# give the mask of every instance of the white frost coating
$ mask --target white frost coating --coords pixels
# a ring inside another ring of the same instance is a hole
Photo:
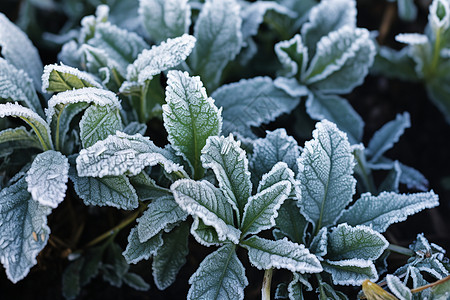
[[[310,92],[307,87],[307,86],[304,85],[299,83],[299,81],[295,78],[289,78],[278,76],[274,81],[274,85],[278,88],[284,91],[292,97],[294,98],[299,97],[307,96]]]
[[[188,57],[195,45],[196,38],[188,34],[184,34],[180,37],[174,38],[161,43],[160,45],[142,51],[132,65],[129,65],[127,69],[127,81],[133,81],[137,80],[139,84],[143,84],[147,80],[151,80],[156,75],[163,71],[167,70],[178,65]]]
[[[378,280],[378,274],[375,266],[373,262],[369,260],[357,259],[351,259],[347,260],[343,260],[337,261],[326,260],[323,264],[324,271],[329,272],[332,276],[333,283],[337,285],[349,285],[356,286],[361,285],[364,280],[368,279],[374,282]]]
[[[159,42],[168,38],[171,38],[179,36],[188,31],[191,21],[190,19],[191,15],[191,8],[187,0],[140,0],[138,12],[142,23],[153,41]]]
[[[80,89],[71,90],[59,93],[51,97],[48,103],[48,107],[45,111],[48,123],[50,123],[56,111],[56,106],[78,103],[82,102],[86,103],[90,103],[101,106],[109,106],[112,108],[116,108],[120,110],[121,106],[118,98],[113,92],[106,90],[96,88],[92,87],[88,87]]]
[[[284,41],[278,42],[275,46],[275,52],[277,56],[280,61],[288,71],[284,76],[289,77],[296,75],[297,73],[302,74],[305,72],[308,61],[308,50],[303,44],[301,36],[297,33],[292,39]],[[300,61],[293,61],[291,55],[292,52],[294,52],[297,59],[299,59],[298,56],[301,56]],[[295,49],[291,49],[294,45]],[[299,67],[298,63],[302,64]]]
[[[395,40],[398,42],[410,45],[420,45],[429,43],[429,40],[427,36],[423,34],[413,33],[403,33],[395,36]]]
[[[253,235],[252,237],[244,241],[242,246],[248,249],[249,259],[253,266],[261,270],[266,270],[272,268],[289,270],[293,272],[298,272],[302,274],[307,273],[320,273],[323,269],[317,257],[309,252],[309,250],[302,244],[298,244],[290,241],[286,238],[275,241],[264,239]]]
[[[137,227],[132,228],[128,237],[128,243],[125,250],[122,254],[126,260],[130,264],[135,264],[142,260],[148,260],[152,255],[156,254],[157,251],[163,244],[162,234],[158,234],[144,243],[139,241]]]
[[[17,69],[21,69],[25,71],[33,81],[35,89],[38,90],[41,88],[41,82],[40,78],[42,73],[43,66],[38,52],[26,35],[2,13],[0,13],[0,42],[1,56],[5,58],[10,64],[14,65]]]
[[[394,295],[400,299],[405,300],[411,300],[412,298],[412,294],[410,289],[396,276],[389,274],[386,277],[386,281],[388,286],[390,290]]]
[[[327,255],[328,241],[328,231],[326,227],[322,227],[319,231],[314,237],[309,247],[310,251],[317,256],[318,256],[319,260],[323,260],[323,256]]]
[[[258,185],[257,192],[258,193],[264,190],[281,181],[286,180],[290,182],[292,190],[291,193],[293,192],[299,202],[301,199],[301,190],[299,185],[299,181],[295,180],[295,176],[292,170],[290,170],[285,162],[279,161],[281,162],[276,163],[270,171],[262,176],[262,178]]]
[[[82,80],[87,82],[91,85],[97,88],[101,89],[102,87],[94,78],[90,73],[84,72],[72,67],[64,65],[61,62],[61,65],[56,64],[50,65],[46,65],[43,72],[42,77],[42,91],[52,92],[46,90],[49,86],[49,80],[51,72],[55,71],[59,73],[66,73],[74,76]]]
[[[403,221],[410,215],[414,214],[426,208],[431,208],[439,205],[438,196],[432,191],[426,193],[406,194],[398,194],[391,192],[382,192],[377,196],[373,196],[369,193],[362,194],[360,199],[357,200],[356,203],[343,213],[338,222],[346,222],[350,225],[365,225],[370,227],[374,230],[380,232],[384,232],[391,224]]]
[[[288,197],[292,187],[290,182],[286,180],[278,182],[249,198],[244,210],[243,218],[241,228],[244,236],[251,234],[256,234],[263,230],[272,228],[275,224],[275,220],[278,216],[278,210],[282,204]]]
[[[444,31],[448,29],[450,24],[450,5],[448,0],[434,0],[431,5],[429,14],[428,19],[429,23],[434,31],[440,30]],[[443,16],[438,16],[438,12],[443,12],[441,11],[445,12]]]
[[[53,147],[50,128],[44,119],[43,119],[35,112],[28,108],[22,106],[16,103],[7,103],[5,104],[0,104],[0,118],[7,117],[17,117],[21,118],[29,124],[38,136],[42,145],[44,149],[52,149]]]
[[[43,205],[46,205],[55,208],[64,200],[65,194],[67,187],[69,164],[67,158],[59,152],[51,150],[37,155],[27,173],[26,180],[28,184],[28,191],[31,193],[33,200],[37,201]]]
[[[334,260],[351,259],[375,260],[383,254],[384,250],[386,250],[389,244],[387,240],[379,233],[367,226],[363,226],[361,225],[353,227],[345,223],[343,223],[334,228],[329,235],[328,244],[328,253],[327,258]]]
[[[337,129],[336,125],[326,120],[316,123],[316,130],[313,131],[313,140],[306,142],[304,149],[298,161],[299,174],[296,179],[300,180],[302,193],[302,201],[298,204],[304,216],[312,223],[316,229],[320,229],[321,227],[334,225],[343,212],[344,208],[352,201],[352,197],[355,192],[356,181],[352,176],[355,163],[351,148],[347,138],[346,134]]]
[[[213,227],[216,229],[219,240],[222,241],[229,240],[238,245],[240,239],[241,231],[237,229],[233,226],[234,220],[233,209],[221,191],[208,182],[203,180],[198,182],[187,179],[181,179],[172,184],[171,189],[174,195],[176,201],[181,208],[189,214],[199,217],[205,224]]]
[[[194,216],[194,220],[191,227],[190,232],[198,243],[206,247],[214,246],[218,246],[222,245],[222,243],[218,238],[216,230],[212,227],[207,226],[207,228],[211,230],[207,230],[204,228],[200,227],[201,225],[206,226],[204,223],[199,223],[202,222],[200,218]]]
[[[201,263],[196,272],[190,277],[189,282],[191,285],[187,296],[187,300],[244,300],[244,288],[248,285],[248,281],[245,275],[245,269],[236,254],[235,245],[226,244],[206,257]]]
[[[181,172],[187,176],[184,172],[183,167],[171,160],[172,156],[169,152],[156,146],[150,141],[148,137],[144,137],[140,134],[130,135],[117,131],[115,135],[110,135],[104,140],[98,142],[86,149],[82,149],[76,160],[78,175],[84,177],[89,176],[93,177],[116,176],[126,174],[137,175],[146,167],[161,164],[167,173],[177,172]]]
[[[212,136],[207,139],[206,144],[201,151],[201,160],[204,168],[211,168],[214,172],[219,184],[220,189],[230,201],[230,203],[240,216],[251,194],[252,186],[250,179],[251,175],[248,169],[248,160],[245,151],[240,147],[240,143],[235,141],[232,133],[228,137],[222,137]]]

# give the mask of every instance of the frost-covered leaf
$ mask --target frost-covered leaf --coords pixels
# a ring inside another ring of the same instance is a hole
[[[253,266],[261,270],[264,270],[272,268],[289,270],[293,272],[306,273],[320,273],[323,269],[317,257],[309,252],[309,250],[302,244],[293,243],[285,238],[280,240],[274,241],[261,238],[257,236],[253,236],[242,242],[242,246],[248,249],[249,259]]]
[[[382,74],[388,78],[394,78],[403,80],[408,81],[418,81],[418,74],[416,73],[414,60],[411,58],[409,48],[405,47],[398,51],[389,47],[383,46],[378,48],[377,54],[375,58],[374,63],[370,71],[375,74]]]
[[[31,193],[33,200],[37,201],[41,204],[55,208],[63,201],[66,193],[69,167],[68,159],[58,151],[49,150],[37,155],[26,175],[26,180],[28,185],[27,190]]]
[[[250,158],[249,162],[252,173],[255,177],[256,181],[260,180],[264,174],[268,173],[277,162],[285,162],[289,168],[295,172],[297,172],[297,165],[296,161],[300,154],[300,148],[294,138],[290,136],[288,136],[285,129],[281,128],[271,132],[267,130],[267,134],[265,138],[256,140],[253,144],[253,153]]]
[[[284,91],[289,95],[294,98],[296,98],[306,96],[310,93],[306,85],[302,84],[295,78],[277,77],[274,81],[274,85],[278,88]]]
[[[172,161],[172,154],[168,151],[155,146],[150,139],[139,134],[134,135],[130,135],[117,131],[115,135],[111,135],[101,141],[86,149],[82,149],[76,161],[77,165],[78,175],[83,177],[88,176],[97,177],[125,175],[137,175],[146,167],[161,164],[167,173],[176,172],[183,172],[183,167]]]
[[[428,81],[426,86],[427,90],[427,94],[432,102],[433,102],[444,115],[447,122],[450,123],[450,103],[445,99],[449,99],[450,91],[450,86],[447,78],[441,78],[437,78]]]
[[[357,12],[356,7],[356,1],[352,0],[326,0],[313,7],[309,13],[309,20],[302,28],[301,32],[307,47],[310,52],[311,58],[314,55],[317,44],[322,37],[327,35],[331,32],[336,31],[345,26],[353,28],[356,26],[356,16]]]
[[[102,178],[86,177],[79,177],[76,173],[75,169],[71,168],[69,172],[69,177],[74,184],[74,188],[78,196],[84,201],[85,205],[106,206],[110,206],[122,209],[127,209],[129,210],[137,208],[139,204],[136,192],[126,176],[107,176]]]
[[[300,211],[297,205],[296,201],[287,199],[282,205],[278,211],[278,216],[275,221],[276,222],[276,226],[283,234],[287,236],[290,240],[299,244],[305,243],[306,227],[307,229],[308,222],[302,214],[300,214]]]
[[[153,259],[152,267],[153,271],[153,276],[156,286],[161,290],[165,289],[174,282],[179,271],[186,262],[186,257],[189,252],[188,246],[189,226],[185,223],[183,223],[174,229],[169,233],[163,234],[163,246],[159,248]]]
[[[417,15],[417,10],[418,12],[416,5],[414,4],[414,0],[397,0],[397,2],[398,14],[401,19],[407,21],[413,21],[416,19]]]
[[[162,197],[155,200],[148,205],[147,210],[143,214],[137,221],[138,223],[137,227],[139,239],[141,242],[145,242],[154,236],[163,229],[167,226],[178,222],[186,220],[187,215],[178,205],[175,201],[173,197],[169,196],[170,197]]]
[[[122,122],[119,109],[115,107],[93,105],[87,108],[83,116],[80,121],[79,125],[80,129],[80,138],[82,142],[83,148],[87,148],[93,145],[98,141],[104,140],[106,138],[110,135],[113,135],[117,130],[122,131]]]
[[[282,181],[287,181],[291,183],[291,196],[296,197],[299,202],[301,199],[301,193],[300,189],[299,182],[295,180],[295,176],[292,170],[289,169],[286,163],[282,162],[277,162],[269,172],[263,175],[261,180],[258,185],[257,192],[259,193],[265,189],[269,188],[275,184]]]
[[[53,149],[53,145],[50,133],[50,129],[47,123],[36,113],[30,109],[22,106],[16,103],[8,103],[4,104],[0,104],[0,118],[7,117],[17,117],[21,119],[27,123],[32,128],[34,132],[37,136],[41,145],[44,150],[48,150]]]
[[[136,290],[141,291],[147,291],[150,289],[150,285],[144,281],[144,280],[140,275],[133,273],[127,272],[129,273],[124,274],[122,278],[124,283]]]
[[[275,220],[278,215],[278,210],[283,202],[287,199],[291,190],[291,184],[288,180],[283,180],[272,185],[259,192],[255,195],[250,197],[244,209],[243,220],[242,219],[241,229],[244,236],[251,234],[256,234],[263,230],[272,228],[275,224]]]
[[[393,275],[387,274],[386,279],[387,285],[392,293],[401,300],[411,300],[412,298],[412,294],[410,289],[397,277]]]
[[[181,179],[172,184],[171,189],[174,195],[176,201],[181,208],[191,215],[199,217],[206,225],[213,226],[216,230],[220,241],[223,241],[227,239],[237,244],[239,240],[241,232],[234,227],[234,221],[233,210],[230,204],[222,192],[207,181],[196,181],[185,179]]]
[[[68,265],[64,271],[62,275],[62,294],[66,300],[74,299],[78,296],[81,290],[80,277],[80,273],[84,263],[84,258],[82,257],[76,260]]]
[[[347,100],[337,95],[329,95],[318,93],[314,93],[306,100],[306,109],[308,114],[312,119],[319,120],[327,119],[327,120],[336,124],[338,128],[346,133],[351,144],[356,144],[362,140],[364,122],[357,112],[354,109]]]
[[[0,192],[0,260],[6,271],[8,279],[15,283],[24,278],[30,270],[37,262],[36,258],[40,251],[44,248],[47,243],[50,231],[47,225],[47,217],[51,212],[50,208],[42,205],[38,202],[33,200],[27,189],[27,184],[24,177],[14,184],[8,187],[3,188]]]
[[[43,66],[38,52],[26,35],[2,13],[0,13],[0,42],[1,56],[7,60],[11,64],[18,69],[24,70],[33,81],[35,89],[39,91],[41,87],[41,77]]]
[[[94,37],[88,41],[88,45],[101,49],[105,52],[108,58],[112,60],[117,68],[117,70],[124,78],[126,75],[127,66],[133,62],[142,51],[148,47],[144,40],[138,35],[136,33],[121,29],[114,25],[108,22],[96,24]]]
[[[240,142],[236,142],[231,134],[227,138],[223,137],[209,137],[204,148],[202,149],[201,160],[204,168],[211,168],[214,172],[218,181],[220,188],[231,204],[239,216],[239,221],[249,198],[251,196],[252,186],[250,179],[250,173],[248,170],[248,162],[245,151],[240,148]]]
[[[356,259],[375,260],[385,251],[389,244],[387,240],[379,233],[366,226],[358,226],[352,227],[344,223],[339,225],[330,232],[328,236],[328,251],[327,258],[334,260]]]
[[[417,170],[401,163],[399,163],[399,164],[401,171],[399,182],[406,185],[408,189],[416,189],[422,191],[427,191],[428,189],[429,183],[425,176]]]
[[[25,71],[18,69],[9,63],[4,59],[0,57],[0,98],[9,101],[19,101],[43,117],[43,111],[33,83],[33,82]]]
[[[122,250],[120,246],[113,242],[108,245],[104,253],[103,262],[101,266],[102,276],[104,280],[108,282],[113,286],[117,287],[121,287],[123,283],[123,276],[127,273],[129,269],[129,265],[126,261],[122,254]]]
[[[299,103],[299,99],[290,96],[282,90],[276,87],[273,80],[268,77],[257,77],[250,79],[243,79],[238,82],[224,85],[215,91],[212,96],[215,100],[218,107],[223,106],[223,133],[237,132],[245,137],[254,137],[250,127],[259,127],[261,124],[270,122],[282,114],[291,112]]]
[[[389,192],[397,192],[398,194],[400,181],[401,174],[401,170],[400,165],[398,161],[395,161],[392,165],[392,167],[384,179],[381,183],[378,188],[378,193],[380,193],[384,191]]]
[[[10,128],[0,131],[0,152],[4,153],[9,150],[20,149],[24,148],[27,149],[34,148],[43,150],[38,138],[35,134],[30,131],[28,131],[25,127],[21,126],[16,128]]]
[[[375,162],[389,149],[396,143],[403,134],[405,129],[411,126],[409,113],[406,112],[402,114],[397,114],[396,119],[387,123],[374,134],[368,145],[366,149],[367,155],[370,159],[370,162]]]
[[[197,242],[203,245],[208,247],[211,246],[219,246],[223,243],[219,240],[218,235],[214,227],[206,225],[200,218],[196,217],[194,217],[194,221],[192,224],[190,232],[193,235]]]
[[[289,284],[287,289],[288,289],[289,300],[296,300],[303,299],[303,288],[307,291],[312,291],[312,287],[311,283],[308,282],[308,278],[304,275],[299,273],[293,273],[293,278]]]
[[[283,65],[284,69],[283,75],[287,77],[295,76],[296,78],[300,78],[300,75],[304,73],[306,69],[308,62],[308,50],[304,44],[303,44],[301,36],[297,33],[291,40],[278,42],[275,46],[275,52],[278,58]]]
[[[248,285],[248,281],[245,275],[245,268],[239,260],[236,254],[235,245],[230,244],[226,244],[206,257],[202,262],[197,270],[189,280],[191,287],[188,292],[187,299],[206,300],[240,300],[244,299],[244,288]]]
[[[135,176],[129,177],[131,183],[136,190],[140,201],[154,200],[163,197],[172,196],[172,195],[169,189],[161,187],[162,186],[157,185],[155,181],[144,171]]]
[[[368,260],[356,259],[351,259],[347,260],[335,261],[326,260],[322,263],[323,269],[327,272],[331,274],[334,284],[341,285],[361,285],[364,280],[368,279],[372,281],[376,281],[378,279],[378,275],[375,267],[372,261]]]
[[[145,259],[146,260],[156,253],[159,248],[163,245],[163,241],[161,233],[156,235],[144,242],[141,242],[138,236],[138,227],[132,228],[128,237],[128,243],[124,252],[122,253],[128,263],[131,264],[131,263],[135,264],[140,261]]]
[[[147,125],[145,124],[133,121],[133,122],[128,123],[123,129],[122,132],[123,132],[129,135],[133,135],[137,133],[139,133],[144,136],[147,130]]]
[[[195,45],[196,40],[193,36],[186,34],[166,41],[157,46],[154,46],[150,49],[142,51],[132,65],[129,65],[127,69],[127,81],[136,81],[142,86],[146,80],[150,80],[155,76],[163,71],[170,69],[178,65],[186,59],[191,52]]]
[[[322,257],[326,255],[328,251],[328,231],[326,227],[322,227],[312,240],[310,245],[309,248],[310,251],[317,256]]]
[[[448,280],[431,288],[433,300],[444,300],[448,299],[450,292],[450,280]]]
[[[191,9],[188,0],[141,0],[139,3],[139,15],[146,31],[148,32],[152,40],[158,43],[168,38],[172,38],[180,36],[189,30],[190,23]]]
[[[61,92],[74,89],[80,89],[86,87],[91,87],[102,88],[102,87],[91,74],[81,71],[75,68],[69,66],[53,64],[54,65],[47,65],[44,67],[44,71],[42,75],[42,90],[48,93],[55,92]]]
[[[325,93],[348,93],[356,86],[360,85],[363,81],[368,72],[369,67],[372,65],[376,51],[373,41],[369,38],[369,30],[360,28],[352,28],[347,25],[338,30],[331,32],[328,36],[324,36],[317,45],[317,53],[312,59],[309,67],[302,79],[311,89],[315,89]]]
[[[313,140],[306,142],[304,149],[298,161],[299,167],[299,171],[298,178],[301,184],[302,197],[302,201],[298,204],[304,217],[314,224],[316,232],[322,227],[333,225],[341,215],[345,207],[352,201],[352,197],[355,191],[355,187],[356,181],[353,177],[354,157],[353,159],[352,150],[345,134],[337,129],[336,125],[325,120],[316,124],[316,130],[313,131]]]
[[[337,300],[346,300],[348,299],[346,295],[339,291],[337,291],[330,285],[324,282],[320,281],[318,290],[319,294],[319,300],[326,300],[330,299]]]
[[[448,29],[450,25],[450,4],[445,0],[434,0],[430,7],[428,19],[430,25],[432,30],[436,32],[439,31],[444,31]]]
[[[219,135],[222,126],[221,117],[221,111],[214,104],[214,100],[207,97],[205,89],[199,77],[190,77],[187,72],[175,71],[169,71],[166,93],[166,100],[167,104],[163,105],[163,115],[164,125],[168,133],[168,139],[172,147],[189,162],[195,178],[201,178],[204,171],[201,164],[200,157],[202,148],[205,146],[207,138],[211,136]]]
[[[380,232],[384,232],[391,224],[403,221],[410,215],[414,214],[426,208],[431,208],[439,205],[438,197],[433,191],[425,193],[407,194],[398,194],[391,192],[383,192],[377,196],[373,196],[368,193],[361,195],[361,198],[356,201],[356,203],[343,213],[339,220],[340,223],[345,222],[352,226],[359,225],[365,225],[370,227],[374,230]]]
[[[196,22],[194,29],[194,36],[198,39],[192,54],[189,59],[190,65],[194,73],[201,76],[208,88],[215,88],[219,83],[223,70],[229,61],[234,59],[239,52],[242,46],[242,41],[241,26],[242,20],[240,16],[240,7],[236,0],[207,0],[202,9]]]

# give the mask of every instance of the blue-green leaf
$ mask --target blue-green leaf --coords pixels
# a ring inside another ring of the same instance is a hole
[[[282,114],[291,112],[299,103],[299,99],[292,97],[282,90],[276,87],[273,80],[268,77],[257,77],[250,79],[243,79],[238,82],[224,85],[215,91],[212,96],[215,100],[218,107],[223,106],[223,133],[237,132],[246,137],[255,137],[251,130],[251,126],[258,127],[264,123],[272,121]]]
[[[340,223],[345,222],[352,226],[359,225],[365,225],[370,227],[374,230],[380,232],[384,232],[391,224],[403,221],[410,215],[414,214],[426,208],[431,208],[439,205],[438,197],[433,191],[425,193],[407,194],[398,194],[391,192],[384,192],[377,196],[373,196],[368,193],[361,195],[361,198],[356,201],[356,203],[343,213],[339,220]]]
[[[275,52],[278,58],[283,65],[284,69],[283,76],[290,77],[294,76],[299,79],[301,74],[305,72],[309,57],[308,56],[308,50],[304,44],[303,44],[301,36],[297,33],[291,40],[285,41],[280,42],[275,45]]]
[[[196,217],[194,217],[194,221],[192,224],[190,233],[193,235],[197,242],[203,245],[208,247],[211,246],[218,246],[222,245],[223,242],[219,240],[218,234],[214,228],[214,227],[205,224],[200,218]]]
[[[159,248],[163,245],[163,240],[161,234],[157,234],[151,238],[144,242],[141,242],[138,236],[138,228],[134,227],[130,232],[128,239],[128,243],[124,252],[122,253],[126,260],[130,264],[135,264],[140,261],[145,259],[146,260],[156,253]]]
[[[283,234],[287,236],[290,240],[299,244],[305,243],[306,231],[308,222],[302,214],[300,214],[300,210],[297,205],[297,201],[287,199],[282,205],[278,211],[278,216],[275,221],[276,222],[276,226]]]
[[[329,246],[328,237],[328,231],[326,227],[322,227],[317,234],[313,238],[309,247],[310,251],[314,254],[319,257],[324,257],[328,252],[328,244]]]
[[[368,279],[372,281],[376,281],[378,279],[378,275],[375,266],[372,261],[368,260],[356,259],[347,259],[349,260],[334,261],[326,260],[322,263],[323,269],[327,272],[331,274],[332,278],[334,284],[339,285],[361,285],[364,280]]]
[[[398,12],[400,18],[405,21],[413,21],[416,19],[418,10],[415,4],[414,5],[414,0],[397,0],[397,4]]]
[[[235,251],[235,245],[230,244],[226,244],[206,257],[202,262],[197,270],[189,280],[191,286],[186,299],[207,300],[240,300],[244,299],[244,288],[248,285],[248,281],[245,275],[245,268],[239,260]]]
[[[306,142],[304,149],[298,161],[299,165],[299,171],[298,178],[301,184],[302,200],[299,204],[302,214],[313,224],[317,233],[321,227],[334,225],[337,220],[342,214],[345,207],[352,201],[352,197],[355,191],[356,180],[352,177],[354,164],[354,159],[350,145],[345,134],[337,129],[336,125],[325,120],[316,124],[316,130],[313,131],[313,140]]]
[[[190,163],[195,179],[202,178],[204,170],[201,165],[200,157],[202,148],[205,146],[207,138],[211,136],[219,135],[222,126],[221,117],[221,111],[214,105],[214,101],[206,96],[206,91],[202,84],[199,77],[190,77],[187,72],[175,71],[169,71],[168,76],[168,85],[166,91],[166,102],[168,103],[163,105],[163,113],[164,125],[168,133],[168,139],[174,149]]]
[[[66,193],[69,167],[68,159],[59,152],[49,150],[37,155],[26,175],[26,179],[28,186],[27,188],[32,196],[33,200],[38,201],[40,204],[55,208],[63,201]]]
[[[20,149],[24,148],[27,149],[34,148],[38,149],[43,150],[42,146],[39,141],[37,137],[32,131],[28,131],[25,127],[22,126],[14,128],[10,128],[0,131],[0,150],[4,153],[9,150]]]
[[[50,231],[47,225],[47,216],[51,213],[51,209],[33,200],[27,189],[27,184],[24,177],[17,182],[10,186],[2,189],[0,193],[0,260],[6,271],[7,278],[15,283],[24,278],[30,270],[37,262],[36,258],[40,251],[44,248],[47,243]]]
[[[139,3],[139,14],[145,29],[147,30],[152,40],[158,43],[168,38],[172,38],[180,36],[188,31],[191,22],[190,18],[191,14],[191,9],[188,0],[141,0]]]
[[[393,275],[388,274],[386,277],[386,281],[389,288],[392,293],[401,300],[411,300],[412,298],[412,294],[410,289],[397,277]]]

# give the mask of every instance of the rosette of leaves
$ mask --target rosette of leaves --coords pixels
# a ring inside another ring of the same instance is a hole
[[[328,0],[323,1],[312,8],[309,14],[308,21],[302,26],[300,34],[295,35],[292,39],[276,44],[275,51],[284,68],[275,82],[276,86],[295,98],[306,97],[305,105],[307,114],[313,119],[318,120],[327,119],[335,123],[342,130],[346,132],[352,144],[361,141],[364,123],[360,117],[346,100],[339,95],[351,92],[353,88],[361,84],[366,76],[375,56],[375,46],[366,29],[356,27],[356,0]]]
[[[305,143],[304,149],[300,149],[293,139],[284,134],[270,134],[264,139],[257,140],[253,145],[253,153],[250,157],[250,169],[253,174],[264,174],[275,161],[282,161],[296,170],[296,179],[299,183],[301,198],[297,196],[284,202],[278,212],[274,234],[277,239],[286,239],[299,244],[305,244],[308,249],[319,258],[324,271],[314,275],[309,275],[294,273],[292,281],[285,287],[284,294],[280,287],[279,294],[296,300],[308,291],[312,291],[315,284],[321,298],[346,299],[345,295],[335,289],[335,285],[360,285],[365,280],[372,278],[376,280],[379,276],[375,263],[383,254],[389,245],[386,239],[381,235],[391,224],[405,220],[408,216],[424,209],[438,205],[438,197],[433,191],[413,194],[400,194],[391,191],[373,195],[369,193],[360,194],[354,202],[356,180],[353,176],[355,165],[354,155],[346,134],[339,130],[335,124],[325,120],[316,124],[316,129],[313,133],[313,139]]]
[[[396,36],[396,40],[407,45],[407,46],[398,52],[387,47],[381,47],[374,66],[374,72],[383,74],[388,77],[417,82],[422,82],[425,86],[429,97],[443,114],[447,122],[450,122],[450,104],[448,99],[450,99],[449,75],[450,58],[450,2],[447,0],[436,0],[431,3],[428,18],[428,23],[423,34],[414,33],[400,34]]]

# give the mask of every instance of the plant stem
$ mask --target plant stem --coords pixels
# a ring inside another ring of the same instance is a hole
[[[450,280],[450,275],[446,277],[435,282],[413,289],[411,289],[412,294],[413,293],[417,293],[422,291],[428,288],[430,288],[443,283],[449,280]]]
[[[441,30],[439,27],[436,32],[436,38],[434,48],[432,61],[431,66],[431,73],[434,74],[438,65],[441,47]]]
[[[147,121],[147,100],[146,98],[149,85],[148,81],[147,81],[144,86],[141,90],[140,101],[139,120],[140,122],[145,124]]]
[[[271,283],[272,279],[273,269],[271,268],[272,269],[267,269],[264,274],[261,292],[262,296],[261,299],[264,300],[270,300],[271,294]]]
[[[389,244],[388,248],[387,249],[393,252],[407,256],[409,256],[410,257],[415,255],[415,252],[412,250],[408,248],[392,244]]]

